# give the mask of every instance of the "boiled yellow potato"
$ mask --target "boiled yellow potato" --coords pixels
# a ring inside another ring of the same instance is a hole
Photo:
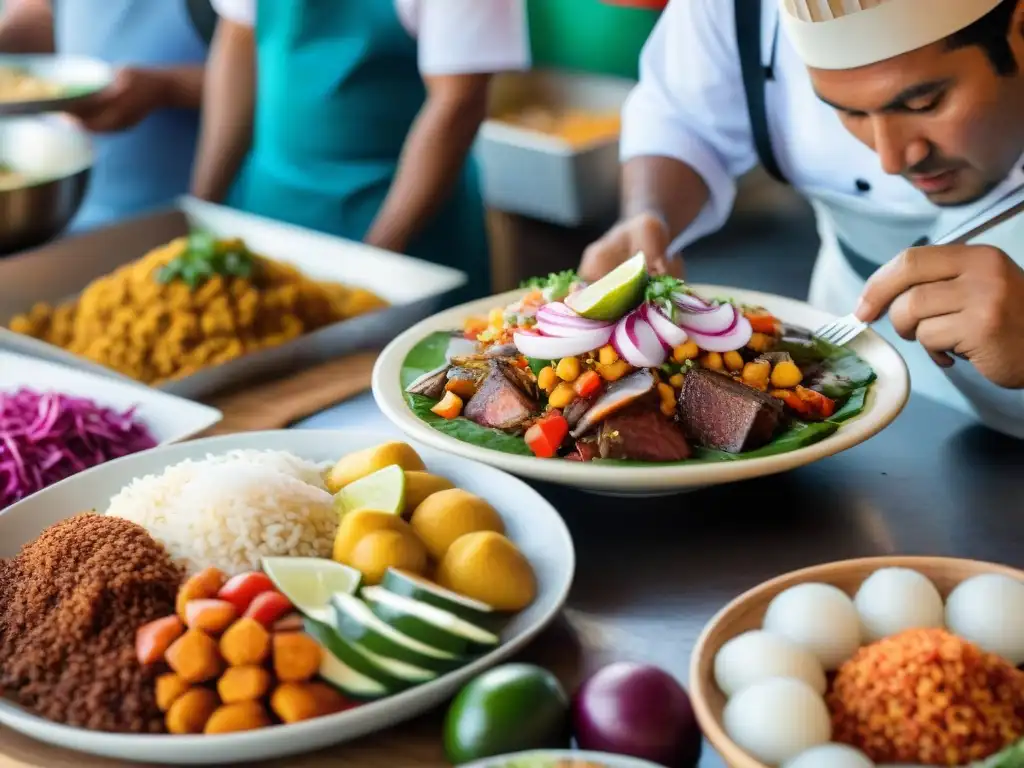
[[[423,471],[410,470],[405,472],[405,514],[409,515],[429,496],[437,492],[454,488],[454,484],[446,478]]]
[[[483,531],[463,535],[451,545],[437,568],[436,581],[439,585],[467,597],[481,601],[500,611],[511,612],[522,610],[532,603],[537,592],[536,578],[530,563],[511,541],[497,532]]]
[[[369,533],[359,540],[351,552],[348,564],[362,573],[364,581],[368,584],[375,585],[381,582],[388,568],[396,568],[418,575],[424,575],[427,565],[427,553],[422,543],[414,534],[392,530],[377,530]]]
[[[426,546],[428,552],[433,558],[440,560],[453,542],[465,534],[483,531],[491,531],[501,534],[506,530],[499,514],[487,501],[464,490],[455,488],[432,493],[414,510],[410,522],[413,529]]]
[[[412,447],[403,442],[390,442],[344,456],[329,471],[326,478],[326,486],[333,495],[350,483],[390,465],[399,465],[403,470],[422,471],[426,469],[424,462]]]
[[[396,531],[404,535],[415,536],[407,522],[397,515],[381,511],[361,509],[353,511],[343,517],[335,537],[332,558],[336,561],[346,565],[352,565],[351,560],[352,553],[357,544],[370,533],[382,530]]]

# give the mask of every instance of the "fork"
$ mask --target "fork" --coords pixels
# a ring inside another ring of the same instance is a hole
[[[1024,184],[1018,186],[933,243],[935,246],[967,243],[977,236],[1008,219],[1015,217],[1024,209]],[[846,346],[870,326],[851,313],[823,325],[813,332],[812,336],[837,346]]]

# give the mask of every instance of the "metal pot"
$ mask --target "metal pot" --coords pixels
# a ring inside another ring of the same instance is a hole
[[[67,119],[53,114],[39,117],[13,117],[0,120],[0,162],[28,178],[25,184],[14,188],[0,185],[0,255],[5,255],[41,245],[61,233],[75,216],[85,196],[94,159],[94,153],[89,135]]]

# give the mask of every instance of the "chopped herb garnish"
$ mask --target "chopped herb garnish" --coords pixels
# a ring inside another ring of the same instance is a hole
[[[157,275],[157,281],[166,284],[178,279],[188,285],[193,291],[214,275],[229,277],[251,278],[254,274],[257,266],[256,260],[245,244],[237,240],[219,241],[210,233],[203,231],[193,231],[189,236],[185,250],[160,270]]]
[[[559,301],[568,295],[573,284],[581,281],[577,273],[573,270],[567,270],[557,273],[551,273],[545,277],[536,277],[523,281],[520,287],[526,289],[540,289],[548,301]]]

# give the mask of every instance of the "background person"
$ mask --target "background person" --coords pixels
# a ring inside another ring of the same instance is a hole
[[[181,0],[4,0],[0,22],[0,51],[11,53],[58,53],[96,58],[118,67],[115,83],[108,89],[71,107],[71,113],[93,134],[95,160],[86,197],[70,228],[73,232],[103,225],[168,203],[188,190],[191,165],[197,143],[206,43],[197,21],[204,2]]]
[[[529,57],[524,0],[214,0],[222,17],[211,53],[202,133],[193,186],[196,196],[228,202],[247,211],[456,267],[469,274],[469,282],[455,301],[490,293],[489,262],[483,203],[470,150],[486,112],[488,88],[492,73],[527,68]],[[237,194],[228,195],[228,184],[239,174]]]

